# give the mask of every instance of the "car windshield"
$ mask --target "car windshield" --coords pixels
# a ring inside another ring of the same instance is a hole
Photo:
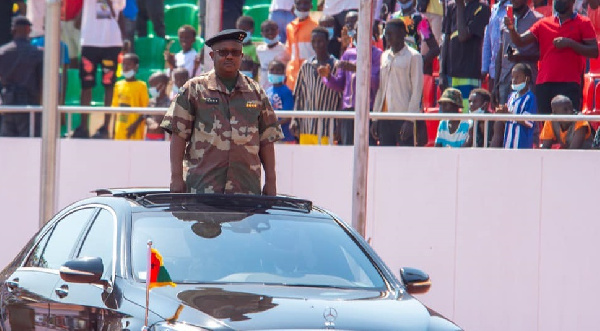
[[[307,215],[298,216],[259,214],[236,212],[183,212],[153,212],[134,214],[132,237],[132,266],[135,277],[140,281],[144,281],[146,277],[147,253],[147,241],[151,240],[155,249],[161,254],[164,266],[174,283],[254,283],[295,286],[384,289],[386,283],[372,262],[341,226],[331,219],[314,217]]]

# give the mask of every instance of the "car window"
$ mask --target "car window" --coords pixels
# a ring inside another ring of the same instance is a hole
[[[386,285],[377,269],[365,253],[339,225],[331,219],[262,214],[242,215],[229,215],[230,221],[216,213],[177,212],[177,218],[170,213],[157,213],[135,215],[131,242],[134,274],[141,280],[145,279],[146,261],[146,243],[149,239],[162,256],[164,265],[174,282],[185,283],[254,283],[252,282],[304,286],[326,286],[350,288],[382,288]]]
[[[112,213],[105,209],[101,209],[90,228],[83,238],[83,243],[77,256],[80,257],[101,257],[104,267],[103,279],[110,278],[112,270],[114,242],[114,218]]]
[[[84,208],[73,212],[65,216],[56,223],[52,230],[47,233],[37,245],[25,266],[39,267],[53,269],[59,269],[62,264],[67,261],[77,241],[82,230],[88,222],[93,213],[96,208]]]

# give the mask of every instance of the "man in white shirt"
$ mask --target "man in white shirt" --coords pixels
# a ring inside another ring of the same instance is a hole
[[[82,12],[81,35],[81,50],[80,77],[82,86],[81,95],[81,106],[91,106],[92,96],[92,89],[97,83],[97,68],[101,66],[101,84],[105,87],[104,105],[110,107],[112,102],[114,85],[116,81],[116,73],[119,54],[123,45],[120,25],[118,23],[118,17],[125,5],[125,0],[84,0]],[[82,114],[82,124],[74,131],[73,138],[89,138],[88,119],[88,114]],[[106,113],[103,124],[92,138],[109,138],[108,126],[110,121],[110,114]]]
[[[383,53],[381,58],[380,85],[374,104],[374,112],[416,113],[420,112],[420,104],[423,86],[423,60],[419,52],[405,45],[406,28],[404,22],[400,19],[393,19],[387,22],[385,33],[385,37],[390,48]],[[379,120],[372,128],[373,134],[378,136],[381,146],[415,146],[414,129],[415,124],[411,121],[395,120]]]

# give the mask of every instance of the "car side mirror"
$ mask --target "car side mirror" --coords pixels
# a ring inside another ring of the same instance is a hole
[[[93,258],[89,257],[83,257],[68,261],[60,267],[60,276],[65,282],[80,283],[85,283],[102,284],[101,278],[103,274],[104,270],[102,259],[98,257]]]
[[[431,286],[431,282],[428,274],[418,269],[406,267],[402,267],[400,271],[401,278],[406,287],[406,290],[411,294],[423,294],[428,292]]]

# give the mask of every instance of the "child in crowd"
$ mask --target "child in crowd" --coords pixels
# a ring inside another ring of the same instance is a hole
[[[165,60],[169,69],[169,73],[172,73],[175,68],[184,68],[188,71],[189,77],[193,77],[195,74],[195,69],[197,66],[196,60],[198,52],[192,47],[196,39],[196,31],[191,25],[182,25],[178,31],[178,39],[182,50],[175,54],[171,53],[168,49],[165,52]]]
[[[441,120],[439,123],[437,135],[435,141],[435,147],[462,147],[469,146],[469,133],[472,128],[472,121],[462,120]],[[453,113],[458,114],[462,105],[462,95],[459,89],[452,88],[447,88],[443,93],[441,97],[438,101],[441,113]]]
[[[250,57],[253,62],[253,69],[252,67],[253,76],[251,77],[256,77],[258,72],[259,66],[259,59],[258,59],[256,46],[252,42],[252,35],[255,29],[255,23],[253,18],[249,16],[240,16],[236,22],[236,28],[239,29],[244,30],[247,34],[246,38],[242,41],[243,46],[242,47],[243,54]]]
[[[282,110],[289,111],[293,110],[294,104],[294,98],[290,89],[284,84],[285,80],[285,65],[282,61],[274,60],[269,64],[268,79],[271,85],[271,86],[266,89],[266,93],[274,110]],[[278,119],[285,137],[280,142],[289,143],[296,143],[296,137],[291,133],[289,128],[290,118]]]
[[[490,114],[489,108],[491,103],[491,94],[485,89],[478,88],[471,91],[469,98],[469,112],[477,114]],[[487,137],[488,142],[488,146],[492,146],[491,145],[493,134],[493,127],[494,125],[492,121],[488,121],[488,135],[489,136],[485,137],[485,121],[479,121],[477,127],[476,147],[484,147],[484,141]],[[469,138],[473,139],[474,136],[472,131]]]
[[[139,80],[135,78],[139,65],[139,59],[137,55],[132,53],[124,54],[122,65],[122,74],[125,80],[118,81],[115,85],[112,103],[112,107],[147,107],[149,102],[148,90],[145,82]],[[125,114],[117,114],[116,118],[114,139],[119,140],[140,140],[144,139],[145,128],[144,121],[144,116],[132,113]]]
[[[173,71],[172,75],[173,81],[171,93],[170,98],[173,99],[178,93],[180,88],[190,79],[189,72],[184,68],[178,68]]]
[[[150,76],[149,80],[150,90],[149,88],[150,96],[149,107],[158,108],[167,108],[170,106],[171,100],[167,94],[167,87],[170,81],[169,77],[164,72],[157,72]],[[146,131],[146,140],[159,141],[165,141],[165,135],[164,130],[160,128],[160,123],[162,122],[164,115],[148,115],[146,118],[147,133]]]
[[[254,68],[255,70],[255,63],[249,55],[244,54],[241,61],[240,69],[240,73],[241,73],[253,79],[255,79]]]
[[[528,115],[537,113],[537,108],[535,96],[531,90],[532,78],[532,71],[529,65],[521,63],[517,63],[513,68],[511,73],[512,77],[512,88],[514,92],[509,97],[508,103],[497,108],[495,113],[509,113],[517,115]],[[535,123],[531,121],[506,121],[504,130],[502,130],[503,121],[496,121],[494,129],[495,136],[504,133],[504,138],[501,146],[510,149],[528,149],[533,148],[534,132]],[[498,138],[494,138],[496,142],[501,140]]]
[[[587,121],[568,122],[560,121],[546,121],[541,132],[540,137],[542,144],[542,148],[549,149],[549,148],[570,149],[587,149],[591,148],[593,139],[591,127]],[[578,113],[573,108],[572,101],[567,97],[563,95],[556,95],[551,101],[552,113],[556,115],[573,115]]]
[[[339,40],[335,36],[335,18],[331,16],[327,15],[322,15],[318,23],[319,25],[327,30],[329,34],[329,38],[328,51],[337,58],[340,58],[340,54],[341,44]]]
[[[256,51],[260,64],[259,83],[264,90],[267,90],[271,85],[268,79],[270,65],[273,60],[282,61],[285,65],[285,46],[280,41],[278,24],[274,21],[270,20],[266,20],[261,25],[261,34],[266,44],[261,44],[256,47]]]

